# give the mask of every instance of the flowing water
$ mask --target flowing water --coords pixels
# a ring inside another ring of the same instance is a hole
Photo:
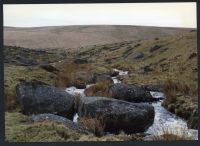
[[[184,131],[184,135],[192,136],[193,138],[197,140],[198,138],[198,130],[190,129],[188,129],[186,121],[172,113],[168,111],[163,107],[161,106],[162,100],[159,101],[151,103],[154,108],[155,112],[154,122],[152,126],[145,132],[146,134],[155,135],[159,135],[166,130],[166,131],[173,132],[173,131],[170,130],[174,130],[174,135],[175,134],[179,135],[182,135]],[[65,91],[73,95],[78,94],[82,97],[86,96],[85,95],[84,93],[85,89],[78,89],[75,87],[70,87],[65,89]],[[154,92],[150,91],[151,95],[155,98],[163,99],[166,96],[161,92]],[[123,76],[128,75],[128,71],[119,70],[117,69],[113,69],[114,71],[119,72],[119,76]],[[112,77],[114,84],[118,83],[122,83],[121,82],[117,77]],[[77,122],[78,118],[78,114],[76,113],[73,119],[74,122]],[[87,85],[86,88],[88,88],[95,84],[90,84],[92,85]]]

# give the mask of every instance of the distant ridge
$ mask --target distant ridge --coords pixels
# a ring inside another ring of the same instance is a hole
[[[33,28],[27,27],[4,27],[4,45],[17,46],[28,48],[36,49],[61,48],[67,49],[68,48],[74,48],[91,45],[99,45],[118,42],[142,39],[148,39],[155,38],[159,37],[185,33],[185,32],[189,32],[197,29],[189,28],[181,28],[159,27],[140,26],[118,25],[78,25],[76,26],[57,26],[35,27],[31,27]]]

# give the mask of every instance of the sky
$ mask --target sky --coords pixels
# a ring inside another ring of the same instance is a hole
[[[98,4],[23,4],[7,5],[9,4],[3,6],[4,20],[4,26],[23,27],[29,27],[52,26],[56,26],[79,25],[135,25],[150,26],[173,27],[182,27],[197,28],[196,3],[189,3],[138,3]]]

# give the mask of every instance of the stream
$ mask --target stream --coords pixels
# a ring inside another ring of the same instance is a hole
[[[148,129],[145,133],[148,135],[161,135],[163,131],[168,131],[177,135],[186,135],[191,136],[196,140],[198,140],[198,130],[190,129],[188,129],[187,124],[185,120],[166,110],[165,108],[161,106],[162,100],[159,101],[150,103],[154,107],[155,113],[154,122],[152,126],[148,128]],[[85,95],[84,93],[85,89],[77,89],[76,87],[72,86],[73,87],[66,88],[66,90],[65,91],[73,95],[78,94],[82,97],[86,96]],[[151,95],[155,98],[163,99],[166,96],[161,92],[156,92],[150,91]],[[123,76],[128,75],[128,71],[119,70],[117,69],[113,69],[113,71],[115,71],[119,73],[119,76]],[[114,84],[118,83],[122,83],[121,82],[117,77],[112,77]],[[77,112],[74,116],[73,121],[74,122],[78,122],[78,116]],[[86,88],[88,88],[95,84],[89,84],[91,85],[87,85]],[[148,141],[148,137],[147,135],[147,139]]]

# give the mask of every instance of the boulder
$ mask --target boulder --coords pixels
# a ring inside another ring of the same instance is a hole
[[[141,68],[145,74],[146,73],[153,71],[153,69],[149,66],[151,65],[145,65],[145,66]]]
[[[152,52],[153,52],[161,48],[161,46],[160,45],[156,45],[152,47],[152,49],[151,47],[149,51]]]
[[[142,88],[136,85],[127,85],[122,83],[118,83],[113,85],[109,88],[109,97],[113,98],[127,101],[132,102],[148,102],[157,101],[158,99],[152,97],[149,91],[146,91]]]
[[[40,67],[49,72],[53,72],[60,71],[58,69],[53,66],[49,64],[43,64],[41,65],[40,66]]]
[[[141,52],[137,52],[133,54],[133,57],[132,55],[133,60],[143,58],[144,56],[145,55]]]
[[[125,51],[123,53],[124,56],[127,56],[131,54],[133,48],[131,47],[127,47]]]
[[[44,113],[46,114],[42,114],[34,115],[32,117],[32,121],[34,122],[38,122],[47,121],[45,120],[50,121],[60,123],[73,130],[78,131],[78,132],[87,134],[91,133],[89,129],[85,126],[80,123],[75,123],[72,121],[64,117],[48,113]]]
[[[153,123],[155,114],[153,106],[149,104],[143,103],[132,103],[120,100],[112,99],[113,98],[99,97],[83,97],[82,99],[81,97],[79,104],[78,115],[81,117],[90,117],[100,119],[104,122],[105,126],[104,132],[116,133],[117,134],[121,131],[123,130],[124,132],[129,134],[133,133],[137,133],[146,131]]]
[[[197,56],[197,54],[198,53],[194,52],[192,53],[191,53],[188,59],[191,59]]]
[[[83,58],[76,58],[74,61],[75,64],[84,64],[88,63],[88,60]]]
[[[146,91],[150,91],[161,92],[162,90],[162,85],[142,85],[141,88],[142,88]]]
[[[64,116],[70,118],[72,118],[74,114],[74,105],[75,99],[74,97],[63,90],[59,89],[55,87],[36,80],[31,80],[33,81],[23,81],[16,86],[16,91],[18,102],[20,103],[22,110],[24,114],[29,114],[48,113],[53,113]]]
[[[110,51],[114,51],[120,49],[116,47],[115,48],[111,48]]]
[[[108,75],[110,75],[110,77],[115,77],[119,75],[119,72],[113,70],[109,72]]]
[[[6,57],[5,56],[4,63],[14,64],[13,65],[28,66],[35,66],[39,64],[36,60],[25,58],[20,56],[14,57],[8,57],[10,56]]]

